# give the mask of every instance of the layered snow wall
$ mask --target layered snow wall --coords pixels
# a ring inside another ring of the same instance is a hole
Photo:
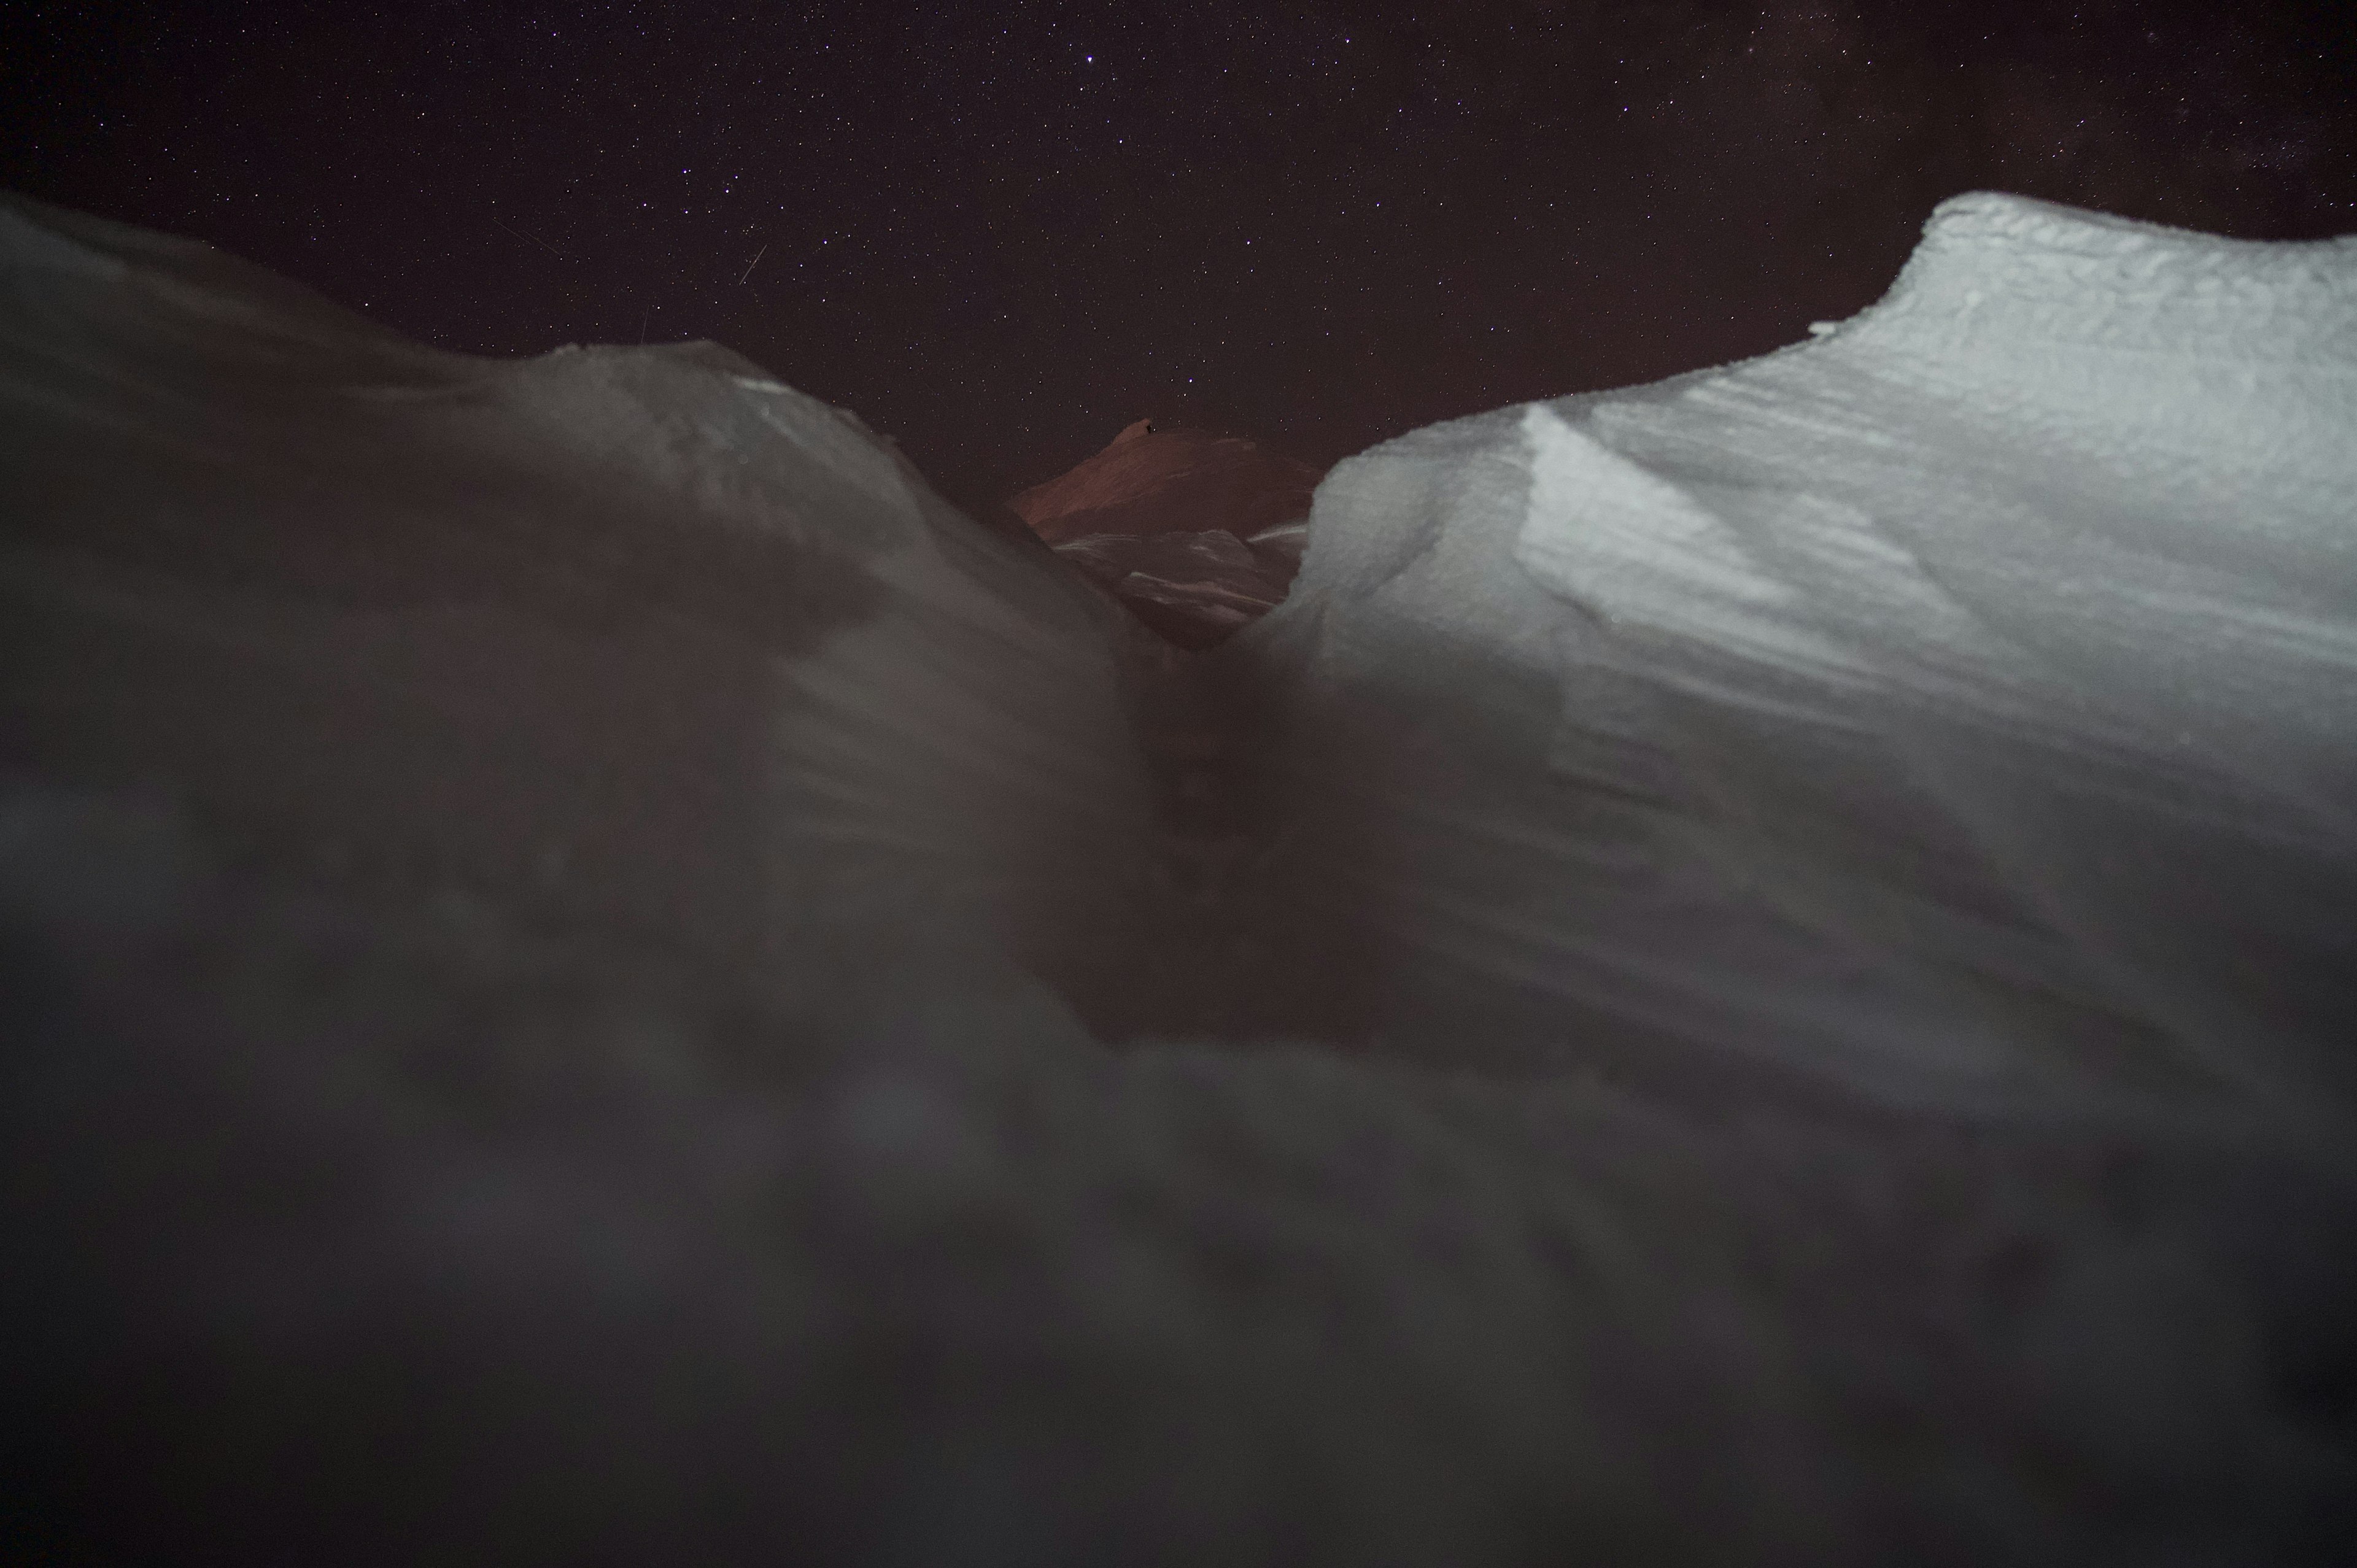
[[[19,1540],[115,1560],[1435,1563],[2333,1561],[2357,1494],[2357,1220],[2350,1203],[2352,249],[2229,243],[1985,196],[1944,207],[1889,301],[1804,346],[1728,370],[1437,425],[1348,462],[1322,485],[1293,596],[1213,656],[1161,651],[1049,554],[961,519],[859,423],[708,347],[574,350],[513,365],[428,353],[204,248],[14,201],[0,210],[0,722],[8,1449]]]

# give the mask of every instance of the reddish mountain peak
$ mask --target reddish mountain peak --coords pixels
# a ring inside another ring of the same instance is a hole
[[[1141,419],[1124,428],[1106,447],[1056,478],[1025,490],[1009,500],[1010,509],[1050,544],[1091,534],[1145,535],[1220,530],[1243,537],[1307,515],[1319,471],[1248,438],[1157,424]]]
[[[1181,428],[1162,428],[1144,418],[1125,427],[1107,446],[1067,473],[1011,498],[1007,507],[1075,566],[1104,585],[1148,624],[1182,647],[1202,648],[1217,641],[1281,601],[1297,565],[1301,539],[1286,526],[1306,520],[1319,472],[1248,438]]]

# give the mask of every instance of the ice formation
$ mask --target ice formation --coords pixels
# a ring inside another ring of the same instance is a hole
[[[10,1479],[20,1541],[114,1558],[1361,1563],[2330,1561],[2357,1526],[2357,243],[2244,244],[1980,195],[1950,201],[1881,305],[1761,360],[1432,426],[1345,462],[1318,486],[1291,596],[1210,653],[1152,639],[1049,550],[962,518],[861,424],[707,345],[479,361],[424,350],[205,248],[13,199],[0,206],[0,746]]]

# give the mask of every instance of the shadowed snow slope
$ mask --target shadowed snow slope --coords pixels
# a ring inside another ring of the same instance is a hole
[[[1240,657],[1277,660],[1301,725],[1288,750],[1306,822],[1348,823],[1306,885],[1377,919],[1369,961],[1405,993],[1516,999],[1534,1043],[1560,1035],[1563,1005],[1712,1049],[1818,1069],[1903,1098],[2132,1101],[2164,1117],[2262,1114],[2337,1144],[2357,1089],[2357,245],[2215,242],[1999,197],[1949,202],[1887,301],[1809,345],[1657,386],[1512,409],[1416,433],[1349,462],[1325,484],[1296,598]]]
[[[1349,460],[1322,482],[1293,596],[1202,658],[1149,639],[1052,553],[960,517],[859,422],[705,344],[490,362],[428,352],[208,249],[12,199],[0,204],[0,1147],[11,1534],[65,1561],[1411,1563],[2331,1562],[2357,1526],[2357,1226],[2352,1151],[2357,912],[2357,246],[2235,244],[1989,196],[1948,203],[1886,302],[1807,344],[1726,370],[1436,425]],[[1225,560],[1195,523],[1145,543]]]
[[[1167,532],[1143,536],[1096,534],[1081,536],[1055,546],[1059,554],[1112,591],[1139,618],[1183,649],[1209,647],[1282,602],[1296,564],[1280,553],[1265,552],[1227,531],[1211,530],[1198,532]]]

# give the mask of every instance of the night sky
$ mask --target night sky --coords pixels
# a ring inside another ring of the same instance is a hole
[[[1654,378],[1772,349],[1880,294],[1937,200],[1968,188],[2001,188],[2247,237],[2305,238],[2357,231],[2357,5],[2238,6],[1556,3],[1102,6],[404,4],[13,5],[0,29],[0,184],[46,199],[215,242],[442,348],[502,356],[574,342],[716,338],[894,435],[952,498],[982,505],[1071,466],[1140,415],[1255,435],[1320,465],[1415,425],[1519,400]]]

